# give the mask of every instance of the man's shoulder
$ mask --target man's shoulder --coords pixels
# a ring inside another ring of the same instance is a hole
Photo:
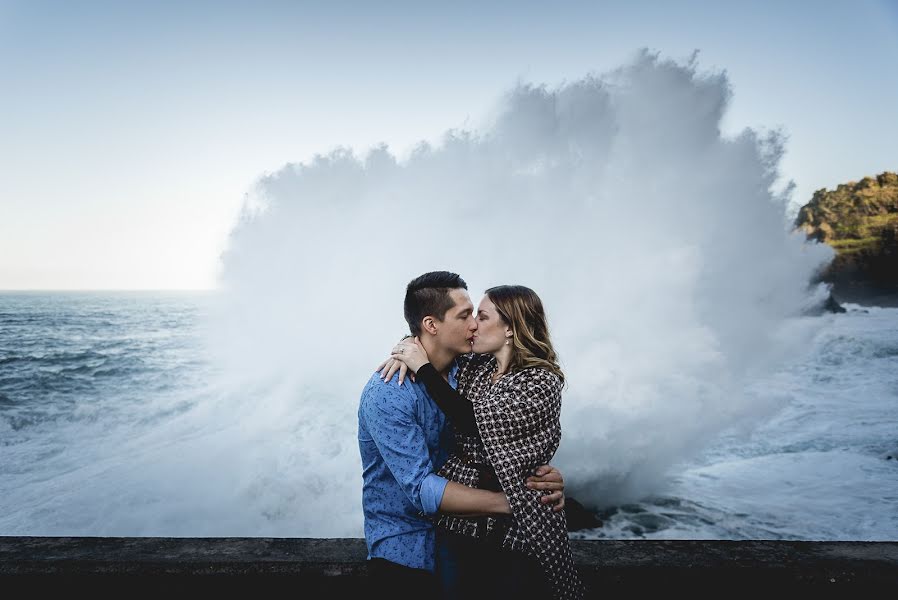
[[[404,381],[402,386],[398,386],[398,373],[389,382],[381,379],[379,374],[375,371],[363,389],[360,400],[360,407],[364,409],[372,407],[380,408],[393,407],[401,409],[410,409],[416,401],[416,394],[412,388],[415,384],[408,380]]]

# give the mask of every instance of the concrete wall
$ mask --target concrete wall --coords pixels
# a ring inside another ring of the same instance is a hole
[[[362,539],[246,538],[0,537],[0,575],[5,580],[26,584],[27,588],[69,592],[120,587],[120,591],[254,592],[283,590],[286,585],[301,595],[325,592],[332,596],[366,593],[366,548]],[[664,586],[685,590],[706,589],[729,593],[748,587],[778,588],[797,583],[894,585],[898,591],[898,542],[859,542],[577,540],[571,541],[578,568],[594,598],[604,597],[604,588],[616,584],[629,587]]]

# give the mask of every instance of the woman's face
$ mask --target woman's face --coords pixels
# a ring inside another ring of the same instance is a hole
[[[474,334],[473,351],[477,353],[494,353],[501,349],[505,344],[507,336],[512,331],[503,321],[489,297],[485,295],[479,304],[477,318],[478,327]]]

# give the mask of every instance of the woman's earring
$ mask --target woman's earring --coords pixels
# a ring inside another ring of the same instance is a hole
[[[510,340],[506,339],[505,345],[509,345],[509,341]]]

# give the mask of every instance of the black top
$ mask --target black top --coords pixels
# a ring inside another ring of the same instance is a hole
[[[423,382],[428,392],[434,401],[450,421],[457,432],[472,435],[478,435],[474,414],[473,404],[465,398],[440,375],[432,364],[428,362],[421,366],[416,374],[416,378]]]

